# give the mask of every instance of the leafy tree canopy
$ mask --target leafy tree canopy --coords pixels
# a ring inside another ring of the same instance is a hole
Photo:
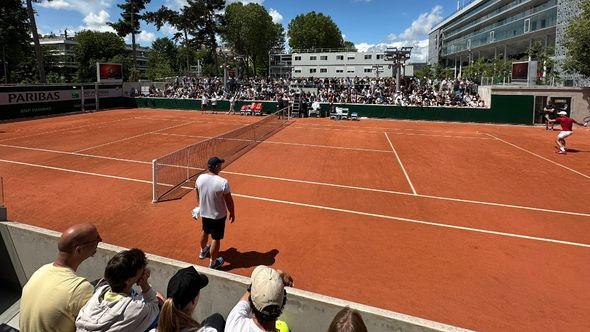
[[[14,82],[19,83],[25,81],[32,81],[34,78],[32,73],[35,72],[34,65],[33,49],[30,44],[32,40],[29,33],[29,21],[26,9],[22,4],[22,0],[2,0],[2,4],[0,7],[0,82]],[[6,74],[4,71],[6,66]]]
[[[566,57],[564,64],[565,69],[570,72],[576,72],[590,78],[590,0],[586,0],[581,3],[581,15],[568,26],[566,31],[565,42],[564,44],[567,50]]]
[[[284,30],[282,25],[274,23],[270,15],[263,6],[253,3],[245,5],[241,3],[233,3],[227,6],[224,18],[224,28],[222,32],[222,38],[227,45],[236,53],[245,56],[252,65],[254,72],[264,72],[264,68],[266,68],[268,55],[271,50],[282,50],[284,43]]]
[[[306,14],[300,14],[290,21],[288,28],[289,45],[291,49],[335,48],[344,48],[344,42],[341,30],[330,17],[323,14],[313,11]]]
[[[76,33],[76,40],[79,44],[74,47],[76,60],[79,64],[77,75],[80,82],[94,82],[96,79],[96,62],[119,62],[128,58],[125,46],[124,40],[115,33],[107,32],[100,32],[86,30]],[[124,70],[128,70],[130,61],[126,60],[127,65],[124,64]]]

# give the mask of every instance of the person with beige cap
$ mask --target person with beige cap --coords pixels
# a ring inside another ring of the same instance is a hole
[[[293,287],[293,279],[288,273],[265,266],[258,266],[253,271],[251,277],[251,284],[240,300],[228,315],[225,328],[225,332],[256,332],[275,331],[276,322],[282,312],[286,303],[286,295],[285,286]]]

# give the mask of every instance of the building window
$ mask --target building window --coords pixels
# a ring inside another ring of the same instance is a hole
[[[530,17],[529,19],[525,19],[524,22],[524,33],[526,33],[530,32],[530,25],[531,27],[530,21]]]
[[[295,56],[294,59],[296,61],[300,61],[301,60],[301,56]]]
[[[355,60],[355,56],[353,55],[348,55],[347,58],[347,60]]]
[[[348,67],[347,69],[347,73],[355,73],[355,68],[353,67]]]
[[[336,60],[344,60],[344,56],[342,55],[336,55]]]
[[[372,72],[372,68],[364,68],[364,73],[371,73]]]
[[[326,60],[328,60],[328,56],[320,56],[320,60],[328,61]]]
[[[295,68],[294,71],[296,73],[301,73],[302,72],[301,68]]]
[[[317,69],[315,68],[310,68],[309,71],[309,73],[316,73],[317,71]]]
[[[341,68],[336,68],[336,73],[344,73],[344,70]]]
[[[369,55],[364,55],[364,59],[367,60],[368,60],[372,59],[372,55],[368,54]]]
[[[314,61],[317,60],[317,56],[310,56],[310,61]]]
[[[489,40],[490,42],[494,42],[495,40],[495,33],[494,31],[490,31]]]
[[[327,68],[320,68],[320,73],[327,73]]]
[[[376,57],[377,60],[381,60],[384,59],[384,54],[377,54]]]

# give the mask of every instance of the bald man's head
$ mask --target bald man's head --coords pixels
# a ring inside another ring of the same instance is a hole
[[[88,223],[84,224],[79,224],[72,226],[64,231],[61,236],[58,242],[58,251],[66,253],[72,253],[76,246],[87,245],[93,244],[96,245],[102,241],[97,229],[94,225]]]

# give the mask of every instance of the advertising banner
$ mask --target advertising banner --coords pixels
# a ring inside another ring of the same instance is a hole
[[[123,69],[122,64],[108,63],[97,63],[97,82],[102,83],[123,83]]]

